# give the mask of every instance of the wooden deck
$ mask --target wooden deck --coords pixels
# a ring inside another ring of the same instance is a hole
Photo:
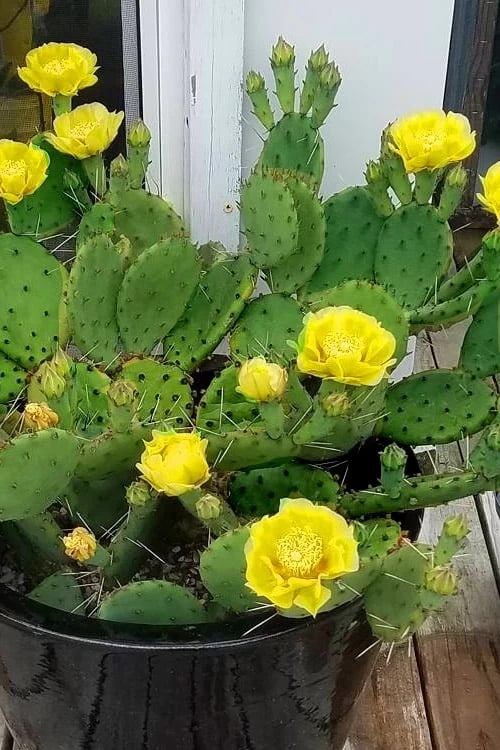
[[[431,619],[408,646],[395,648],[389,656],[389,649],[385,649],[357,707],[355,724],[344,750],[491,750],[500,750],[500,522],[496,515],[493,494],[461,499],[446,508],[427,511],[421,541],[433,541],[445,516],[458,510],[467,512],[472,529],[466,553],[456,562],[462,577],[461,590],[444,613]],[[456,364],[460,344],[465,328],[462,323],[445,332],[421,336],[417,349],[417,368],[451,367]],[[466,443],[438,448],[429,458],[441,470],[460,466],[469,449]],[[0,750],[12,750],[12,741],[5,735]]]

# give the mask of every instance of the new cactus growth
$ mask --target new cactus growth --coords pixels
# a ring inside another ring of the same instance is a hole
[[[463,517],[448,520],[435,547],[415,546],[391,513],[445,504],[460,497],[500,487],[500,431],[496,395],[485,379],[499,371],[498,308],[500,276],[499,229],[489,233],[471,266],[451,275],[452,237],[447,222],[459,202],[466,174],[461,163],[474,138],[463,125],[463,143],[447,142],[442,113],[426,113],[423,131],[418,114],[387,126],[380,151],[366,166],[366,183],[319,199],[325,149],[319,130],[332,110],[342,78],[323,45],[310,54],[301,90],[297,91],[294,47],[280,37],[270,60],[282,115],[273,114],[263,75],[251,70],[245,82],[257,118],[267,131],[261,155],[241,193],[243,248],[231,255],[214,239],[200,247],[187,236],[184,223],[171,204],[145,189],[151,134],[142,120],[134,123],[127,136],[128,156],[118,156],[104,175],[102,150],[81,162],[52,148],[49,175],[39,190],[8,207],[12,231],[0,236],[0,534],[29,578],[32,600],[74,613],[111,621],[156,625],[164,636],[170,625],[198,625],[264,607],[286,617],[314,617],[361,596],[374,634],[382,640],[403,641],[457,590],[458,579],[450,564],[469,531]],[[457,368],[417,373],[393,384],[389,378],[406,353],[410,331],[449,323],[473,315]],[[415,477],[406,475],[408,449],[415,445],[453,441],[480,433],[464,470]],[[80,215],[71,272],[41,243],[48,230]],[[354,455],[373,437],[380,446],[380,473],[359,489],[349,474]],[[89,573],[94,591],[87,601],[74,586],[76,572]],[[186,574],[183,553],[173,565],[174,549],[196,551],[197,569]],[[100,176],[98,201],[84,173],[92,168]],[[252,298],[260,273],[272,292]],[[228,355],[213,356],[228,335]]]

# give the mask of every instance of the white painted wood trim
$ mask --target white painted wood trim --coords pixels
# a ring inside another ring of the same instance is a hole
[[[241,124],[244,36],[244,14],[245,0],[185,0],[188,59],[187,63],[188,103],[188,128],[186,142],[187,191],[189,196],[188,221],[193,239],[199,242],[218,239],[230,250],[236,250],[239,243],[239,213],[237,205],[239,198],[241,174]]]
[[[161,188],[160,129],[159,78],[158,31],[158,0],[139,0],[139,9],[141,69],[142,97],[143,104],[142,109],[142,116],[152,133],[151,148],[151,163],[148,175],[150,186],[157,185],[159,192]]]

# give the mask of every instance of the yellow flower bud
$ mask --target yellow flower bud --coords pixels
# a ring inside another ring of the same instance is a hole
[[[80,90],[94,85],[98,80],[95,74],[98,69],[96,55],[86,48],[76,44],[60,43],[48,43],[34,49],[29,52],[26,57],[26,67],[18,67],[18,75],[30,88],[37,92],[53,97],[60,95],[70,97],[75,96]]]
[[[41,364],[35,376],[40,385],[42,391],[46,398],[50,400],[60,398],[64,393],[66,386],[66,380],[58,371],[52,362],[48,361]]]
[[[333,417],[345,415],[350,410],[351,403],[346,393],[332,393],[325,397],[322,403],[323,409],[328,415]]]
[[[394,152],[401,156],[407,173],[415,173],[426,169],[431,170],[440,169],[448,165],[465,159],[474,151],[476,144],[475,132],[471,132],[469,120],[460,113],[438,111],[419,112],[400,118],[389,127],[390,146]]]
[[[477,194],[477,198],[484,206],[486,210],[494,214],[500,223],[500,161],[492,165],[487,171],[485,176],[480,178],[483,190],[483,192]]]
[[[222,508],[222,502],[217,496],[207,493],[198,500],[195,505],[196,512],[199,518],[203,521],[213,520],[219,518]]]
[[[170,496],[178,496],[203,485],[210,477],[209,468],[206,458],[207,440],[202,438],[196,433],[161,432],[153,429],[151,441],[145,443],[145,449],[137,466],[143,479],[149,483],[156,490]]]
[[[106,150],[115,139],[124,117],[124,112],[109,112],[105,106],[99,103],[80,105],[72,111],[62,114],[53,121],[54,133],[47,133],[45,138],[59,151],[70,155],[80,160],[86,159],[99,154]]]
[[[447,518],[444,523],[443,530],[446,535],[460,541],[468,535],[470,531],[469,523],[466,515],[464,513],[451,517]]]
[[[281,35],[272,49],[271,58],[271,63],[275,66],[286,66],[293,65],[295,58],[295,52],[294,47],[285,41]]]
[[[427,589],[432,592],[444,596],[448,596],[456,594],[458,589],[458,576],[448,567],[443,567],[439,566],[427,571],[425,578],[425,584]]]
[[[76,527],[73,531],[62,539],[64,546],[66,555],[77,562],[83,563],[89,560],[95,556],[97,549],[97,542],[95,536],[84,527]]]
[[[6,139],[0,139],[0,197],[12,205],[16,205],[26,196],[33,194],[46,181],[50,160],[48,154],[42,149],[32,144],[26,144]]]
[[[32,402],[27,404],[23,413],[23,426],[28,429],[33,431],[37,431],[56,427],[59,422],[59,415],[49,407],[47,403],[43,402],[39,403]]]
[[[148,484],[141,479],[130,484],[126,491],[126,497],[127,501],[130,505],[141,506],[145,506],[151,499],[151,490]]]
[[[311,53],[308,64],[310,68],[316,72],[320,72],[328,65],[329,61],[329,55],[323,44],[318,49]]]
[[[393,357],[396,346],[396,342],[392,333],[383,328],[377,320],[371,316],[347,306],[324,308],[316,313],[310,313],[304,317],[304,327],[299,337],[297,365],[301,372],[355,386],[375,386],[384,378],[388,376],[388,369],[397,362]]]
[[[61,348],[58,349],[50,362],[57,373],[62,377],[66,379],[70,378],[71,372],[71,367],[72,361],[67,356]]]
[[[115,406],[120,407],[134,404],[138,394],[137,388],[134,383],[128,380],[118,380],[113,382],[107,387],[106,394]]]
[[[246,80],[246,89],[248,94],[252,94],[265,89],[265,80],[263,76],[259,73],[253,70],[248,73]]]
[[[246,574],[248,587],[283,610],[298,607],[315,616],[331,597],[331,590],[323,585],[323,581],[333,580],[347,573],[357,571],[359,566],[358,545],[354,535],[354,527],[348,524],[342,516],[324,506],[316,505],[304,498],[282,500],[279,512],[272,516],[266,516],[250,526],[250,538],[245,548],[247,567]]]
[[[151,140],[151,132],[142,119],[139,119],[131,125],[127,138],[128,144],[133,147],[145,147],[149,145]]]
[[[273,363],[268,363],[264,358],[259,357],[247,360],[241,366],[238,377],[238,385],[237,390],[248,399],[259,402],[269,402],[280,398],[283,394],[286,388],[288,376],[286,370],[278,365]]]

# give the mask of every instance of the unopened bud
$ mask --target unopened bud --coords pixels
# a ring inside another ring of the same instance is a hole
[[[23,413],[23,419],[22,423],[23,427],[34,432],[51,428],[56,427],[59,422],[59,415],[49,407],[45,402],[37,403],[32,403],[27,404]]]
[[[145,147],[149,145],[151,141],[151,132],[141,118],[132,124],[128,133],[127,140],[129,145],[133,147]]]
[[[72,360],[68,358],[64,351],[60,347],[58,349],[50,362],[58,374],[65,379],[69,379],[71,375],[71,370]]]
[[[327,415],[332,417],[345,415],[350,410],[350,401],[348,396],[344,393],[332,393],[323,399],[322,406]]]
[[[486,441],[489,448],[496,451],[500,451],[500,424],[495,424],[488,430]]]
[[[379,161],[369,160],[366,165],[365,177],[368,184],[383,184],[385,188],[389,185],[384,171]]]
[[[55,368],[51,362],[43,362],[35,375],[36,380],[39,382],[43,395],[49,400],[60,398],[64,393],[66,386],[66,380]]]
[[[461,191],[464,190],[467,183],[468,176],[466,171],[462,164],[458,164],[449,171],[446,176],[445,181],[449,186],[453,188],[457,188]]]
[[[446,519],[444,523],[443,530],[447,536],[457,539],[459,541],[465,538],[468,534],[470,530],[469,524],[465,514],[460,514]]]
[[[294,64],[295,58],[295,52],[294,47],[285,41],[281,35],[276,44],[272,49],[271,60],[272,65],[278,67],[286,67]]]
[[[83,185],[81,178],[76,173],[71,170],[65,169],[63,177],[63,185],[66,190],[75,192],[81,189]]]
[[[458,577],[449,567],[439,566],[428,571],[425,576],[425,585],[428,590],[434,593],[444,596],[448,596],[456,594],[458,589]]]
[[[121,154],[114,159],[112,161],[110,165],[110,173],[112,177],[126,177],[129,172],[129,166],[127,161],[124,156]]]
[[[203,521],[208,521],[217,519],[220,516],[222,508],[222,501],[217,496],[207,493],[200,498],[196,503],[195,507],[198,517]]]
[[[401,447],[394,443],[392,443],[384,448],[384,449],[380,454],[381,462],[384,468],[391,470],[397,470],[405,467],[407,462],[407,454]]]
[[[330,90],[335,90],[339,88],[341,82],[341,78],[339,70],[333,61],[326,65],[323,69],[320,75],[319,82],[321,87]]]
[[[149,485],[145,482],[141,480],[137,480],[129,485],[126,490],[126,500],[130,505],[139,506],[145,506],[151,499],[151,491]]]
[[[246,89],[248,94],[252,94],[258,91],[265,89],[265,80],[263,76],[259,73],[255,71],[250,71],[247,76],[246,81]]]
[[[118,380],[113,382],[107,387],[106,394],[115,406],[119,407],[131,405],[135,402],[138,394],[135,384],[127,380]]]
[[[325,48],[322,44],[318,49],[311,53],[308,63],[308,65],[312,70],[316,72],[320,72],[328,65],[329,61],[329,55]]]

